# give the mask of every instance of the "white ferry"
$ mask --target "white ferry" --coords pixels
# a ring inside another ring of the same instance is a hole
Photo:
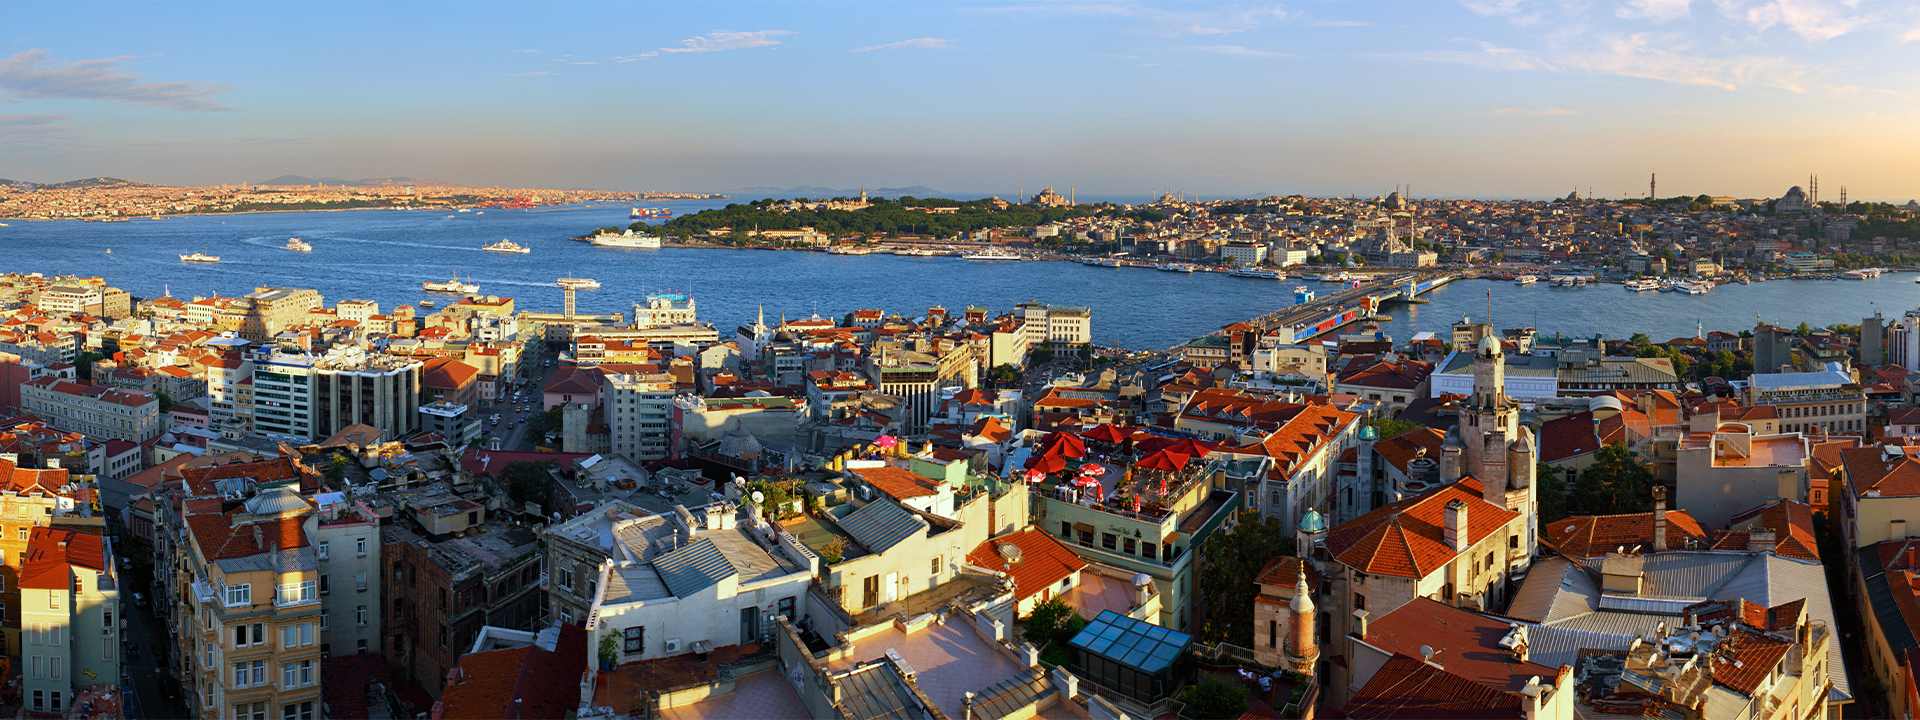
[[[479,287],[476,283],[462,282],[456,274],[448,281],[424,281],[421,286],[425,291],[429,292],[455,294],[473,294],[479,292]]]
[[[1690,295],[1702,295],[1711,291],[1714,286],[1710,281],[1681,280],[1668,283],[1664,289],[1667,291]]]
[[[1651,278],[1640,278],[1623,281],[1623,287],[1627,290],[1633,292],[1640,292],[1657,291],[1661,289],[1661,285],[1659,281]]]
[[[1852,280],[1866,280],[1878,278],[1885,272],[1883,268],[1866,268],[1851,270],[1844,272],[1842,276]]]
[[[218,264],[222,259],[218,256],[196,252],[189,254],[184,254],[179,256],[180,261],[188,263],[205,264]]]
[[[638,234],[629,229],[617,234],[604,232],[592,236],[589,240],[590,244],[596,247],[620,248],[629,249],[661,249],[662,241],[660,237],[644,233]]]
[[[529,254],[532,249],[514,242],[509,239],[503,239],[503,240],[485,245],[482,249],[489,252],[515,254]]]
[[[601,283],[595,279],[587,278],[561,277],[557,279],[555,283],[557,286],[579,290],[595,290],[601,288]]]
[[[1096,267],[1116,268],[1123,267],[1123,262],[1115,258],[1088,258],[1080,260],[1080,264]]]
[[[1197,269],[1194,265],[1186,263],[1166,263],[1155,266],[1155,269],[1166,272],[1187,273],[1193,273]]]
[[[1277,270],[1253,268],[1235,268],[1226,274],[1235,277],[1270,280],[1282,280],[1286,278],[1285,274]]]
[[[294,252],[303,253],[310,253],[314,246],[298,237],[292,237],[283,245],[283,249]]]
[[[1019,260],[1024,259],[1019,255],[1008,251],[996,249],[991,249],[986,251],[968,254],[962,256],[963,259],[972,260],[995,261],[1004,261]]]
[[[1582,287],[1592,283],[1594,279],[1591,275],[1557,275],[1550,278],[1551,284],[1557,287]]]
[[[833,246],[828,249],[829,254],[844,255],[868,255],[874,252],[873,248],[861,246]]]
[[[1353,275],[1343,271],[1338,272],[1322,274],[1317,280],[1330,283],[1345,283],[1353,280],[1360,279]]]
[[[1514,284],[1522,286],[1526,286],[1534,284],[1540,279],[1537,276],[1528,274],[1530,275],[1520,275],[1514,279]]]

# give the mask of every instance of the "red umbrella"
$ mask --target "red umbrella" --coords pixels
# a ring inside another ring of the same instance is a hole
[[[1216,445],[1189,438],[1180,438],[1166,449],[1174,450],[1195,457],[1202,457],[1213,451]]]
[[[1107,471],[1105,467],[1096,463],[1088,463],[1081,468],[1081,474],[1095,478],[1105,475]]]
[[[1028,469],[1025,474],[1025,478],[1028,483],[1039,483],[1045,479],[1046,473],[1036,469]]]
[[[1069,458],[1079,458],[1086,455],[1087,450],[1084,440],[1072,433],[1062,432],[1055,432],[1043,444],[1043,452],[1050,454],[1061,454]]]
[[[1038,471],[1044,474],[1050,474],[1064,470],[1068,466],[1065,458],[1053,453],[1045,453],[1030,457],[1026,465],[1027,469],[1031,471]]]
[[[1148,455],[1136,463],[1136,467],[1164,472],[1177,472],[1183,469],[1191,458],[1188,454],[1176,451],[1171,448],[1164,448]]]
[[[1090,440],[1111,444],[1118,444],[1126,441],[1131,434],[1112,423],[1105,423],[1081,434],[1083,437]]]

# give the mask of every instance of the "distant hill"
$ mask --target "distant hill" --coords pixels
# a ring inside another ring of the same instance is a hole
[[[318,185],[349,186],[374,186],[408,184],[422,182],[409,177],[392,177],[349,179],[301,176],[288,174],[256,182],[255,185]]]
[[[832,188],[821,186],[756,186],[742,189],[731,194],[739,197],[768,198],[810,198],[819,199],[837,197],[850,197],[859,196],[860,188]],[[941,197],[946,196],[940,190],[924,186],[886,187],[867,188],[866,191],[870,197],[898,197],[902,196],[925,197]]]
[[[19,190],[60,189],[78,189],[100,187],[143,187],[147,184],[112,177],[91,177],[55,183],[43,183],[18,180],[0,179],[0,185]]]

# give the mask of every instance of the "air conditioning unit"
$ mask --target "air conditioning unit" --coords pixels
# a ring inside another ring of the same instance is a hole
[[[666,641],[665,646],[665,651],[668,653],[675,653],[679,652],[681,644],[681,640],[677,638],[671,638]]]

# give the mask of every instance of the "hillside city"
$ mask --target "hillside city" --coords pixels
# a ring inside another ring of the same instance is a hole
[[[582,311],[575,295],[620,278],[566,278],[528,298],[441,289],[427,302],[393,305],[272,283],[201,296],[135,296],[109,276],[42,275],[24,255],[0,277],[0,592],[7,656],[0,706],[23,717],[384,718],[1615,718],[1779,719],[1913,716],[1920,708],[1920,412],[1920,309],[1821,327],[1779,316],[1663,339],[1631,327],[1580,339],[1493,324],[1509,307],[1395,340],[1380,328],[1382,310],[1464,279],[1704,294],[1721,285],[1797,277],[1869,279],[1920,261],[1920,204],[1826,202],[1812,179],[1777,196],[1509,201],[1281,196],[1244,200],[1083,203],[1070,192],[977,201],[854,197],[741,203],[629,228],[679,244],[927,254],[1321,278],[1339,290],[1277,295],[1273,313],[1210,329],[1166,351],[1099,346],[1093,310],[1071,305],[880,307],[832,296],[826,313],[716,326],[691,293],[656,293],[619,312]],[[361,187],[176,189],[23,188],[0,196],[0,216],[95,218],[412,198],[444,208],[633,200],[633,193]]]

